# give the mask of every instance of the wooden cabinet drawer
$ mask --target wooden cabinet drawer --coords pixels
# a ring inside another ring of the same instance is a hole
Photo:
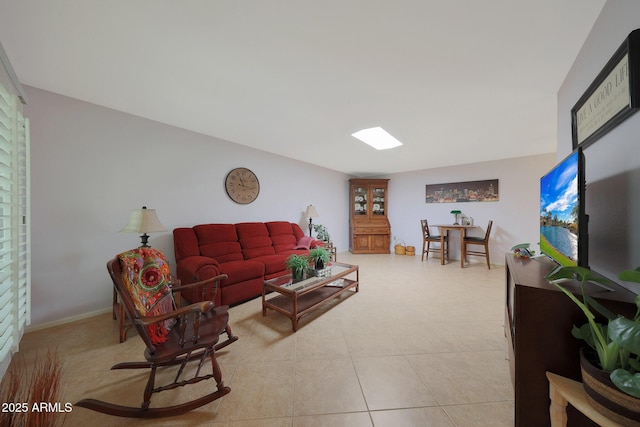
[[[390,229],[386,227],[354,227],[353,229],[353,233],[356,234],[388,234],[390,233]]]

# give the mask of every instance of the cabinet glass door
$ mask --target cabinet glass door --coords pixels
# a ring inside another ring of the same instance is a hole
[[[356,187],[354,190],[354,194],[353,209],[355,215],[363,215],[363,216],[367,214],[367,187]]]
[[[385,216],[385,188],[373,188],[372,195],[372,216]]]

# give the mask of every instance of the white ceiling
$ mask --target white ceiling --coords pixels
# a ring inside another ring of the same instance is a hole
[[[0,0],[0,39],[21,83],[361,177],[552,152],[556,151],[556,94],[606,0],[254,0],[59,0]],[[357,130],[380,125],[405,144],[400,148],[377,152],[350,135]]]

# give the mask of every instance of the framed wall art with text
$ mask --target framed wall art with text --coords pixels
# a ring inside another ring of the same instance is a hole
[[[584,147],[594,142],[638,110],[640,103],[640,28],[631,32],[582,96],[571,110],[572,130],[572,140],[574,149],[580,145]]]

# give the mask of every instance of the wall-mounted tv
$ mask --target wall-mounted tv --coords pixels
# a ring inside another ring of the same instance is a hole
[[[552,259],[557,263],[564,266],[578,266],[588,267],[588,218],[585,214],[585,163],[582,149],[578,148],[559,163],[550,171],[540,179],[540,251]]]

